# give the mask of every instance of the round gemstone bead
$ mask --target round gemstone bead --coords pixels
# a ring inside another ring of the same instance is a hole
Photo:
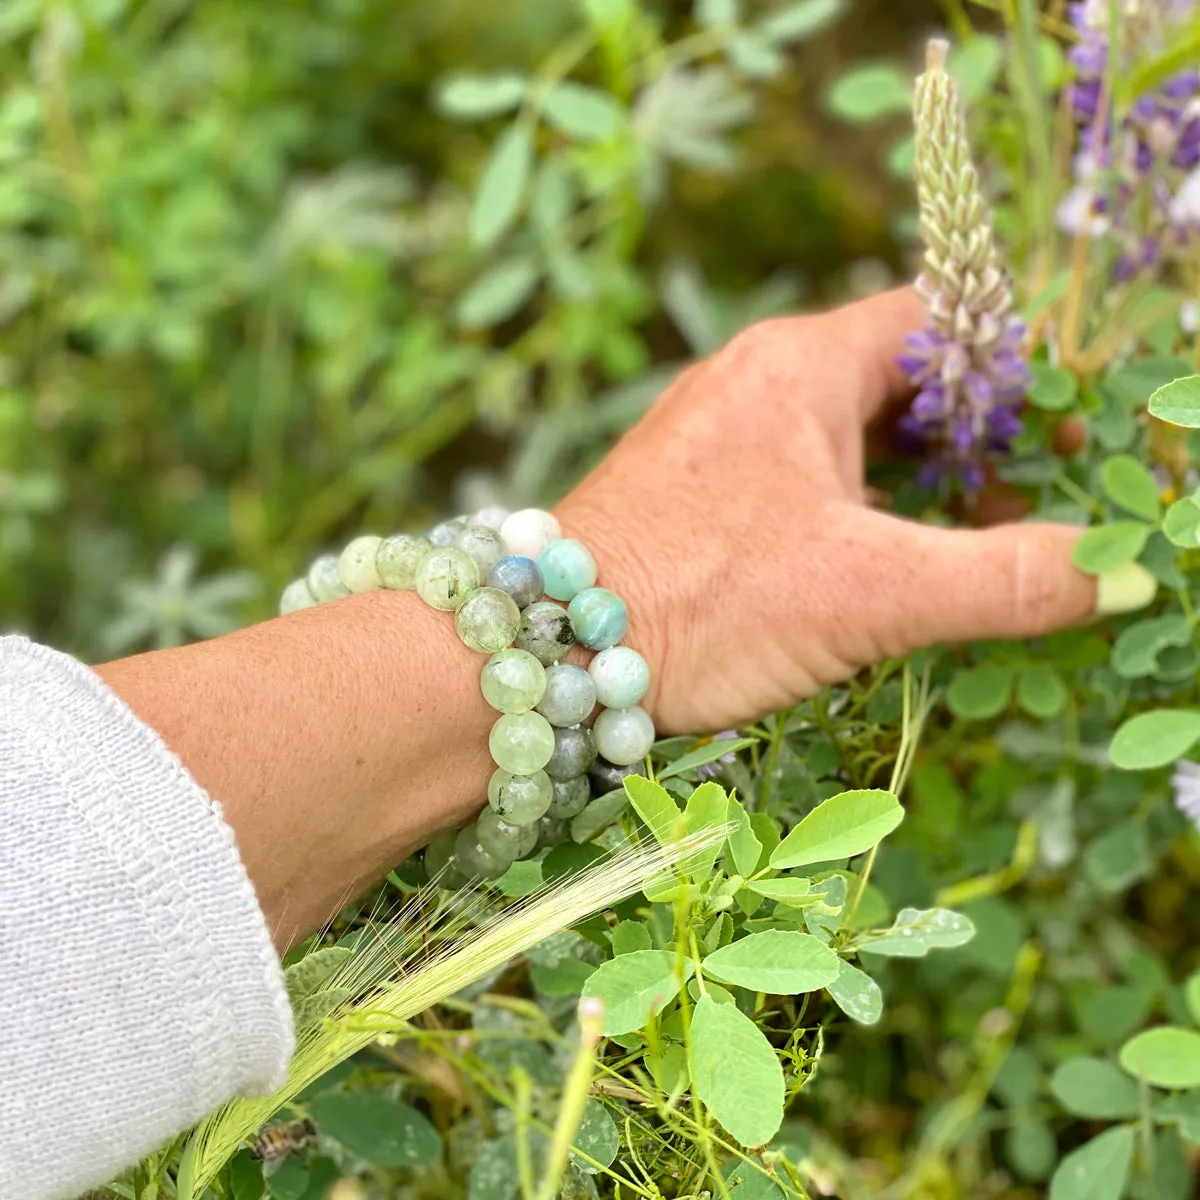
[[[423,859],[426,872],[430,880],[444,887],[459,887],[467,882],[466,877],[458,870],[453,857],[456,835],[449,833],[434,838],[425,849]]]
[[[570,664],[558,664],[546,669],[546,689],[537,709],[552,725],[563,727],[578,725],[588,717],[595,707],[596,688],[587,671],[581,667]]]
[[[479,572],[474,560],[461,551],[450,547],[434,548],[419,563],[414,580],[416,591],[430,606],[443,611],[456,611],[469,592],[479,586]]]
[[[496,858],[511,862],[524,857],[537,847],[538,831],[536,820],[528,824],[518,825],[509,823],[489,808],[485,808],[476,821],[476,830],[479,843],[485,850]]]
[[[556,846],[568,840],[569,834],[569,821],[550,817],[548,814],[539,819],[538,825],[538,846],[542,848]]]
[[[546,594],[557,600],[570,601],[577,593],[595,585],[598,570],[593,556],[584,544],[574,539],[558,539],[549,543],[538,558],[538,566],[544,578]]]
[[[547,811],[553,799],[553,788],[551,780],[545,772],[540,770],[530,775],[516,775],[499,768],[492,776],[488,788],[488,802],[490,807],[511,824],[525,825],[534,822]]]
[[[551,514],[543,510],[530,508],[512,513],[502,524],[500,532],[509,554],[525,556],[536,560],[546,546],[552,541],[561,537],[561,528],[557,519]]]
[[[466,527],[466,520],[460,516],[435,525],[426,535],[434,547],[451,547],[458,535]]]
[[[469,592],[457,610],[455,620],[456,629],[462,641],[471,649],[487,653],[495,653],[509,646],[515,637],[520,623],[520,612],[515,603],[507,593],[494,588],[480,587]]]
[[[655,732],[652,720],[645,710],[637,706],[624,709],[605,709],[595,721],[593,732],[598,753],[601,757],[618,766],[630,765],[644,758],[649,751],[655,739]]]
[[[501,506],[489,506],[481,509],[469,518],[468,524],[484,526],[499,532],[504,522],[510,514],[510,510]]]
[[[598,703],[607,708],[627,708],[639,704],[648,690],[650,679],[649,669],[642,655],[632,648],[621,646],[611,646],[597,654],[588,669],[596,688]]]
[[[623,786],[625,778],[632,775],[646,776],[646,768],[643,761],[623,766],[618,766],[599,757],[587,774],[595,796],[604,795]]]
[[[382,584],[376,565],[376,554],[383,539],[372,535],[364,535],[353,540],[343,549],[338,562],[339,577],[348,590],[353,593],[361,593],[378,589]]]
[[[583,810],[591,798],[591,788],[586,774],[569,779],[552,781],[552,800],[546,814],[556,819],[569,820]]]
[[[536,707],[545,691],[546,673],[541,663],[529,651],[513,648],[494,653],[482,670],[481,689],[485,699],[490,706],[502,712],[516,714],[526,712]]]
[[[545,592],[543,576],[536,563],[530,558],[514,555],[507,555],[497,560],[488,570],[486,578],[487,585],[507,592],[522,609],[541,599]]]
[[[567,780],[586,774],[598,757],[592,731],[578,726],[571,728],[555,728],[555,751],[544,769],[552,780]]]
[[[466,525],[455,538],[453,545],[467,554],[476,562],[481,579],[485,578],[489,569],[505,554],[504,545],[497,531],[482,525]]]
[[[531,775],[542,770],[553,754],[554,746],[554,734],[552,728],[543,716],[534,711],[521,714],[504,714],[496,721],[490,734],[489,745],[493,759],[499,767],[515,775]]]
[[[496,879],[506,871],[511,861],[494,855],[480,843],[476,822],[473,822],[457,834],[454,845],[454,862],[459,871],[469,878]]]
[[[317,605],[317,601],[313,596],[305,579],[299,579],[290,583],[284,590],[280,598],[279,609],[280,614],[284,615]]]
[[[327,554],[320,556],[312,563],[306,579],[310,592],[319,604],[346,597],[350,594],[349,590],[340,579],[338,568],[338,555]]]
[[[550,601],[537,601],[523,610],[515,645],[530,652],[545,666],[550,666],[565,657],[576,640],[567,611]]]
[[[628,627],[628,612],[624,601],[609,589],[592,587],[579,592],[571,601],[568,607],[568,613],[576,638],[585,646],[594,650],[602,650],[615,645],[624,635]]]
[[[416,571],[422,558],[434,547],[427,537],[399,534],[382,539],[376,554],[376,565],[383,588],[405,590],[414,588]]]

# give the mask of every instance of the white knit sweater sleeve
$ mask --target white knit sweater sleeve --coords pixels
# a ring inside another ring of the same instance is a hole
[[[234,1094],[268,1091],[281,1084],[293,1044],[292,1024],[280,965],[229,827],[212,801],[159,738],[92,671],[70,658],[16,636],[0,638],[0,1200],[61,1200],[107,1180]]]

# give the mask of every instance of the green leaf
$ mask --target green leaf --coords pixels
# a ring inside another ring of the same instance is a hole
[[[729,852],[735,868],[743,877],[756,873],[762,854],[762,844],[754,832],[751,819],[744,807],[735,797],[731,796],[729,801],[727,818],[734,826],[728,838]]]
[[[784,1200],[784,1194],[772,1175],[767,1173],[761,1165],[752,1159],[739,1160],[731,1159],[721,1170],[727,1181],[730,1200]]]
[[[745,937],[706,956],[703,961],[703,972],[726,983],[772,994],[789,995],[812,991],[826,986],[838,976],[840,960],[835,952],[814,936],[794,931],[770,930]]]
[[[618,923],[612,930],[611,939],[614,956],[652,948],[652,940],[649,931],[642,922],[635,920],[625,920]]]
[[[659,843],[665,845],[673,843],[679,835],[676,825],[681,816],[679,808],[669,793],[656,782],[645,777],[630,775],[624,781],[624,789],[633,808]]]
[[[889,114],[909,111],[912,101],[912,84],[908,75],[893,63],[868,63],[853,69],[839,79],[833,87],[828,97],[829,108],[837,116],[846,121],[857,123],[869,122]]]
[[[1011,698],[1014,674],[1011,667],[995,664],[987,664],[958,672],[947,689],[947,703],[953,713],[960,718],[971,720],[990,719],[1000,714],[1008,705]]]
[[[511,1136],[477,1144],[474,1150],[468,1181],[467,1200],[512,1200],[519,1186],[519,1172],[514,1141]]]
[[[1026,712],[1040,719],[1048,719],[1058,715],[1064,710],[1069,698],[1069,692],[1066,684],[1059,673],[1051,667],[1035,664],[1024,668],[1018,677],[1017,688],[1017,701]]]
[[[923,910],[904,908],[899,911],[891,929],[858,939],[859,952],[895,957],[924,957],[931,949],[954,948],[963,945],[974,936],[975,928],[972,922],[962,914],[940,908]]]
[[[520,210],[534,161],[534,148],[532,132],[524,123],[514,123],[506,128],[496,140],[488,163],[484,170],[470,216],[469,233],[472,244],[478,247],[490,246],[509,229]]]
[[[846,859],[867,851],[898,826],[903,818],[904,812],[897,798],[890,792],[875,789],[844,792],[827,799],[805,816],[772,853],[770,863],[775,869],[786,869],[805,864]]]
[[[950,53],[946,70],[958,83],[964,102],[969,105],[987,96],[996,84],[1005,61],[1004,48],[1000,40],[994,36],[976,33],[964,42],[957,43]]]
[[[1030,1120],[1010,1127],[1005,1138],[1005,1157],[1016,1174],[1024,1180],[1037,1182],[1047,1178],[1058,1159],[1058,1148],[1054,1133],[1046,1122],[1039,1120]]]
[[[786,59],[783,53],[771,42],[754,33],[742,33],[730,39],[725,48],[725,52],[730,65],[741,75],[750,79],[771,79],[777,77],[786,67]]]
[[[1115,641],[1111,658],[1111,664],[1116,674],[1125,679],[1135,679],[1152,675],[1158,670],[1160,654],[1169,647],[1180,647],[1190,645],[1192,638],[1191,627],[1186,618],[1178,613],[1136,622],[1122,630]]]
[[[1118,521],[1088,529],[1075,544],[1073,555],[1074,562],[1081,570],[1093,574],[1100,574],[1135,560],[1141,552],[1152,530],[1150,525],[1128,521]]]
[[[444,115],[461,120],[474,120],[496,116],[510,111],[518,106],[524,98],[527,82],[526,77],[515,72],[502,72],[490,75],[455,75],[440,82],[435,93],[435,104]]]
[[[572,1149],[586,1155],[600,1166],[594,1165],[573,1154],[572,1160],[577,1168],[588,1174],[596,1174],[601,1168],[609,1166],[615,1159],[619,1149],[619,1134],[612,1117],[604,1105],[590,1098],[586,1103],[580,1125],[572,1140]]]
[[[605,1009],[603,1031],[605,1035],[631,1033],[641,1029],[677,995],[682,982],[691,977],[694,968],[690,959],[684,960],[682,981],[678,973],[679,963],[677,954],[659,950],[639,950],[621,955],[601,965],[589,978],[582,989],[582,997],[600,999]]]
[[[1193,549],[1200,545],[1200,507],[1192,496],[1174,502],[1167,511],[1163,521],[1162,530],[1171,543],[1182,548]]]
[[[274,1200],[301,1200],[308,1189],[311,1181],[310,1171],[305,1163],[294,1157],[288,1157],[278,1164],[266,1180],[267,1191]]]
[[[263,1197],[265,1185],[262,1167],[258,1162],[251,1158],[247,1150],[240,1150],[231,1161],[229,1171],[232,1200],[259,1200]]]
[[[1083,856],[1082,865],[1083,874],[1096,890],[1109,894],[1118,893],[1146,876],[1152,868],[1154,860],[1151,855],[1144,824],[1138,821],[1129,821],[1117,825],[1107,830],[1089,844]]]
[[[311,952],[285,970],[285,979],[289,1000],[294,1005],[306,997],[320,990],[338,968],[353,955],[349,948],[333,946]]]
[[[754,1023],[733,1004],[720,1004],[705,994],[696,1004],[691,1022],[691,1073],[695,1092],[715,1118],[735,1140],[748,1147],[764,1145],[776,1135],[783,1120],[784,1088],[783,1072],[772,1046]]]
[[[1188,709],[1160,709],[1138,714],[1128,719],[1117,729],[1109,748],[1109,757],[1114,766],[1124,770],[1147,770],[1167,765],[1185,754],[1200,738],[1200,711]]]
[[[1157,521],[1161,514],[1161,503],[1157,484],[1146,466],[1130,455],[1124,454],[1111,457],[1104,462],[1101,471],[1101,482],[1104,490],[1113,503],[1134,515],[1150,521]]]
[[[627,794],[620,788],[595,798],[570,821],[570,836],[575,843],[588,843],[602,830],[610,826],[624,810],[628,802]]]
[[[500,323],[512,316],[527,302],[536,290],[540,276],[538,264],[532,256],[519,255],[503,259],[495,263],[462,294],[457,305],[457,318],[460,325],[468,329],[484,329]]]
[[[845,960],[841,960],[838,977],[826,986],[826,990],[844,1013],[857,1023],[865,1025],[874,1025],[879,1021],[883,1010],[883,995],[878,985],[867,973]]]
[[[1123,1126],[1108,1130],[1072,1152],[1062,1159],[1050,1182],[1048,1200],[1119,1200],[1125,1189],[1131,1169],[1134,1144],[1134,1131],[1131,1127]]]
[[[1078,1117],[1101,1120],[1118,1120],[1137,1116],[1139,1112],[1138,1086],[1113,1064],[1102,1059],[1081,1056],[1062,1063],[1055,1070],[1050,1081],[1051,1091],[1065,1110]]]
[[[1057,412],[1071,409],[1077,401],[1078,386],[1075,376],[1067,370],[1038,361],[1033,361],[1029,365],[1034,380],[1027,395],[1031,403],[1044,410]]]
[[[756,27],[756,31],[766,39],[779,44],[784,44],[810,37],[824,29],[841,15],[845,7],[844,0],[802,0],[784,7],[764,18]]]
[[[811,881],[806,878],[794,878],[776,877],[753,881],[747,884],[747,888],[754,893],[786,905],[803,906],[816,902],[820,899],[820,895],[813,895],[811,891]]]
[[[689,836],[708,830],[715,830],[726,824],[730,797],[716,781],[708,781],[696,788],[689,799],[684,814],[684,821]],[[704,880],[711,874],[721,849],[719,841],[707,849],[691,854],[681,865],[682,872],[694,880]]]
[[[1149,397],[1148,408],[1150,414],[1168,423],[1187,428],[1200,428],[1200,374],[1173,380],[1160,387]]]
[[[555,84],[544,96],[541,105],[541,114],[546,121],[561,133],[578,141],[590,142],[606,140],[616,135],[624,125],[626,116],[624,109],[609,93],[568,80]]]
[[[1182,1089],[1200,1086],[1200,1033],[1192,1030],[1169,1026],[1161,1026],[1138,1033],[1120,1049],[1119,1059],[1121,1067],[1130,1074],[1155,1086],[1170,1089]]]
[[[756,744],[757,738],[737,738],[735,739],[714,739],[708,744],[688,752],[663,768],[658,774],[659,780],[679,775],[696,767],[714,762],[728,754],[734,754]]]
[[[316,1096],[310,1102],[310,1111],[322,1134],[332,1137],[358,1156],[375,1165],[387,1167],[413,1167],[433,1164],[441,1159],[441,1141],[433,1125],[416,1109],[375,1094],[360,1092],[345,1092]]]
[[[552,966],[533,966],[530,972],[530,981],[538,993],[552,997],[577,996],[589,977],[598,969],[594,964],[578,959],[567,959]]]

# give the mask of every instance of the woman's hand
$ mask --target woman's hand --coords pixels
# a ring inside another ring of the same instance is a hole
[[[1123,568],[1099,582],[1075,569],[1070,558],[1078,528],[1036,523],[1003,525],[984,531],[950,531],[906,521],[868,508],[864,484],[864,432],[907,388],[894,362],[906,333],[920,326],[923,314],[914,292],[904,288],[822,315],[780,319],[753,326],[710,359],[689,369],[557,511],[565,530],[588,543],[600,564],[601,582],[623,594],[632,613],[628,642],[648,657],[655,681],[645,703],[664,732],[695,732],[735,725],[784,706],[873,662],[938,643],[982,638],[1035,636],[1097,615],[1139,608],[1152,599],[1156,584],[1141,568]]]

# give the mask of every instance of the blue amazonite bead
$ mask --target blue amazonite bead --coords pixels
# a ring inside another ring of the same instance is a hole
[[[596,687],[598,702],[606,708],[628,708],[639,704],[647,692],[650,680],[649,668],[644,659],[637,651],[625,646],[612,646],[596,655],[589,667],[589,673]]]
[[[557,539],[549,544],[539,556],[537,564],[545,580],[545,593],[556,600],[570,601],[580,592],[594,585],[597,577],[596,563],[590,551],[580,542],[574,539]]]
[[[505,555],[488,568],[486,580],[487,586],[499,589],[509,594],[521,610],[541,599],[545,591],[543,576],[536,562],[528,557],[517,555]]]
[[[592,587],[579,592],[570,602],[567,612],[577,640],[589,649],[604,650],[616,644],[624,635],[628,627],[628,612],[624,601],[616,594],[608,589]]]

